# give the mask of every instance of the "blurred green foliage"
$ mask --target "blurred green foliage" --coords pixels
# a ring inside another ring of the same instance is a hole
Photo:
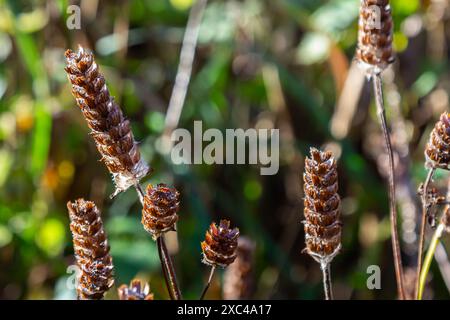
[[[201,263],[200,242],[209,223],[222,217],[229,219],[257,243],[255,263],[256,298],[318,299],[322,297],[320,270],[311,258],[303,254],[302,207],[302,181],[303,159],[310,146],[326,147],[334,151],[339,159],[340,190],[343,200],[343,250],[332,265],[336,297],[346,299],[394,298],[396,292],[391,254],[386,188],[377,157],[383,153],[376,117],[369,101],[369,87],[365,86],[346,137],[336,137],[330,126],[353,55],[357,37],[358,0],[290,0],[268,1],[249,0],[209,1],[201,25],[193,73],[179,126],[191,130],[194,120],[201,120],[209,128],[277,127],[281,129],[280,170],[276,176],[260,176],[256,166],[176,166],[157,148],[164,128],[164,118],[176,74],[181,44],[192,0],[71,1],[0,0],[0,298],[11,299],[74,298],[74,291],[67,288],[69,265],[74,263],[73,252],[65,203],[79,197],[95,201],[103,213],[116,269],[116,285],[126,283],[137,276],[149,281],[157,299],[167,298],[155,245],[140,223],[140,205],[132,189],[110,201],[113,186],[89,136],[87,127],[72,97],[64,69],[64,51],[81,43],[93,49],[111,91],[131,122],[143,156],[155,168],[155,174],[144,182],[174,184],[183,195],[177,238],[170,237],[169,246],[173,252],[181,286],[186,298],[197,298],[208,271]],[[398,54],[387,99],[388,117],[394,119],[390,106],[396,94],[400,96],[399,111],[407,129],[409,184],[414,190],[424,177],[423,154],[424,143],[439,113],[448,108],[449,77],[448,72],[448,17],[429,1],[397,0],[392,2],[395,25],[394,43]],[[372,264],[380,265],[382,272],[382,290],[369,291],[366,286],[366,267]],[[71,4],[81,5],[81,30],[70,30],[66,28],[67,8]],[[441,298],[449,297],[437,267],[433,266],[433,282],[429,294]],[[220,276],[210,291],[211,298],[220,298]],[[407,268],[414,265],[414,254],[405,249],[404,258]],[[447,174],[441,174],[436,180],[445,180]],[[107,297],[116,298],[113,289]],[[414,239],[407,245],[414,247]]]

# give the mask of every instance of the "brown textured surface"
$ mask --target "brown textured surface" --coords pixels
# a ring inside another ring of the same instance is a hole
[[[384,70],[390,64],[394,61],[394,54],[392,46],[393,38],[393,23],[389,1],[385,0],[361,0],[359,19],[358,43],[356,51],[356,58],[365,69],[370,73],[378,73]],[[380,28],[375,28],[370,24],[376,11],[380,13]],[[372,10],[377,6],[380,10]]]
[[[167,187],[165,184],[159,184],[155,187],[148,184],[144,198],[144,204],[142,212],[142,223],[146,231],[152,234],[153,238],[155,239],[163,233],[170,230],[174,230],[174,224],[178,221],[179,199],[179,193],[176,189]]]
[[[430,137],[425,150],[425,156],[426,160],[425,164],[428,169],[432,167],[450,170],[450,113],[445,112],[441,114],[440,119],[436,124],[430,135]]]
[[[65,54],[67,62],[65,70],[72,85],[72,93],[86,120],[91,130],[91,134],[102,157],[101,159],[105,164],[112,175],[118,192],[125,190],[147,174],[150,170],[147,164],[141,159],[140,152],[131,130],[129,121],[124,118],[121,110],[110,95],[103,76],[100,72],[92,53],[79,46],[77,53],[67,49]]]
[[[322,152],[311,147],[310,154],[310,158],[305,158],[305,171],[303,176],[304,184],[304,213],[305,219],[304,223],[306,251],[316,259],[320,260],[325,259],[332,259],[339,250],[341,245],[341,232],[342,226],[339,220],[340,216],[340,198],[337,192],[338,188],[337,163],[330,152]]]
[[[67,206],[71,222],[70,227],[72,233],[74,249],[78,267],[80,268],[81,272],[77,288],[78,298],[83,300],[88,299],[102,299],[105,293],[114,283],[112,258],[109,253],[109,247],[108,243],[99,211],[93,202],[79,199],[72,203],[68,201]]]
[[[255,243],[248,238],[244,237],[239,237],[236,258],[234,262],[229,265],[224,274],[223,297],[226,300],[246,299],[250,299],[252,295],[254,287],[253,270],[253,259],[255,248]]]
[[[442,215],[441,219],[441,223],[445,225],[447,232],[449,232],[450,230],[450,206],[446,206],[443,214]]]
[[[150,293],[150,287],[148,284],[137,279],[133,279],[129,286],[125,285],[121,285],[118,289],[119,300],[154,300],[154,296],[153,293]]]
[[[239,233],[239,228],[230,229],[230,221],[226,220],[221,220],[218,226],[213,222],[207,231],[205,237],[205,241],[201,242],[201,246],[203,254],[203,263],[214,266],[226,267],[234,261],[236,257],[236,251],[238,243]]]

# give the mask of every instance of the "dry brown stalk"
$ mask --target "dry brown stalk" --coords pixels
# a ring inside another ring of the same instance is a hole
[[[325,298],[328,300],[333,299],[330,270],[330,264],[333,259],[339,252],[341,248],[341,241],[342,225],[340,221],[340,198],[338,194],[338,185],[337,164],[331,152],[323,152],[314,148],[310,148],[310,157],[305,157],[305,171],[303,176],[304,186],[304,214],[305,218],[304,225],[306,246],[305,251],[319,263],[323,274]]]
[[[102,299],[104,295],[114,283],[112,258],[109,253],[109,248],[108,241],[103,226],[101,216],[99,211],[93,202],[82,199],[75,200],[77,201],[67,203],[70,220],[70,228],[72,233],[74,249],[78,267],[80,268],[81,274],[78,280],[77,289],[78,300],[93,300]]]
[[[67,62],[65,70],[72,85],[72,93],[86,120],[97,148],[102,156],[101,160],[107,167],[113,178],[116,188],[112,197],[136,184],[150,172],[150,168],[141,157],[137,142],[135,140],[128,120],[126,120],[120,108],[110,94],[105,79],[101,73],[92,53],[79,45],[77,53],[67,49],[65,54]]]

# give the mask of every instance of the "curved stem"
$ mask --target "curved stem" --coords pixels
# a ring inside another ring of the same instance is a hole
[[[216,267],[217,266],[212,266],[210,272],[208,280],[206,285],[203,290],[201,295],[200,300],[203,300],[209,288],[215,271]]]
[[[419,236],[419,240],[418,257],[417,264],[416,277],[415,296],[418,296],[419,292],[420,281],[420,277],[422,266],[422,259],[424,247],[425,238],[426,220],[430,207],[428,200],[428,188],[434,174],[435,170],[433,167],[428,172],[426,179],[423,185],[421,198],[422,206],[421,224]]]
[[[377,114],[381,123],[381,126],[385,140],[386,149],[389,161],[389,198],[390,216],[391,228],[392,246],[398,293],[400,301],[405,299],[403,280],[403,270],[397,225],[397,214],[395,192],[395,182],[394,163],[393,154],[389,132],[388,132],[383,99],[381,78],[379,74],[375,74],[373,77],[374,92],[377,109]]]
[[[164,277],[166,284],[167,289],[171,300],[175,300],[175,295],[174,297],[173,291],[170,285],[170,280],[169,280],[166,266],[164,262],[165,261],[165,257],[163,252],[162,250],[162,246],[157,243],[158,252]],[[159,237],[158,240],[156,241],[159,241]]]
[[[323,275],[323,282],[325,298],[327,300],[333,300],[332,284],[331,277],[331,271],[330,264],[328,263],[321,263],[321,268]]]
[[[157,243],[158,249],[161,253],[160,255],[162,266],[162,268],[166,270],[165,274],[165,278],[168,288],[172,291],[172,295],[174,300],[181,300],[181,293],[178,285],[176,276],[171,259],[166,246],[163,234],[157,238]]]
[[[433,257],[440,239],[445,228],[444,224],[441,223],[437,228],[433,236],[428,249],[426,256],[424,260],[423,267],[420,274],[418,291],[417,294],[417,300],[422,300],[423,293],[427,276],[430,268],[431,262],[433,259]]]

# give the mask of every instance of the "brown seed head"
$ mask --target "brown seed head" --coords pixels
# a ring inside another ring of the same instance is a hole
[[[219,266],[224,268],[233,262],[236,257],[236,249],[238,244],[239,230],[238,228],[230,229],[230,221],[226,220],[221,220],[219,225],[217,226],[215,222],[211,223],[210,227],[206,233],[205,237],[205,241],[201,242],[201,246],[203,254],[203,263],[213,266]]]
[[[133,279],[128,287],[125,283],[119,287],[118,291],[119,299],[122,300],[154,300],[154,296],[153,293],[150,293],[150,287],[148,284],[137,279]]]
[[[79,199],[72,203],[68,201],[67,206],[70,219],[70,228],[72,233],[74,249],[78,267],[80,268],[81,272],[77,288],[78,298],[84,300],[101,299],[109,288],[114,284],[112,259],[109,253],[109,246],[99,211],[93,202]]]
[[[450,168],[450,113],[445,112],[441,114],[440,119],[436,124],[430,135],[430,137],[425,149],[425,166],[428,168],[439,168],[449,170]]]
[[[224,275],[223,296],[225,300],[231,300],[250,299],[254,288],[253,269],[253,259],[255,248],[255,243],[247,237],[240,237],[238,241],[237,254],[236,259],[226,270]]]
[[[319,262],[329,263],[339,251],[341,247],[341,237],[342,225],[339,220],[340,218],[340,198],[338,194],[338,185],[337,164],[331,152],[323,152],[314,148],[310,148],[310,158],[305,158],[305,171],[303,176],[304,184],[304,213],[305,219],[304,224],[306,248],[306,252]]]
[[[380,73],[390,64],[394,62],[394,54],[392,46],[393,38],[393,23],[390,6],[388,0],[361,0],[360,9],[359,20],[358,43],[356,51],[356,58],[360,65],[370,75]]]
[[[67,64],[65,70],[72,85],[72,93],[86,120],[91,130],[91,134],[102,157],[101,161],[105,164],[112,175],[116,188],[115,195],[135,184],[150,171],[149,167],[141,158],[138,146],[131,130],[129,121],[125,119],[120,108],[111,97],[104,78],[100,72],[92,53],[79,46],[77,53],[67,49],[65,53]]]
[[[159,184],[155,187],[149,185],[147,186],[146,193],[144,197],[144,204],[142,212],[142,223],[146,231],[150,233],[155,240],[163,233],[174,229],[174,224],[178,221],[179,199],[179,192],[174,188],[170,188],[163,184]]]

